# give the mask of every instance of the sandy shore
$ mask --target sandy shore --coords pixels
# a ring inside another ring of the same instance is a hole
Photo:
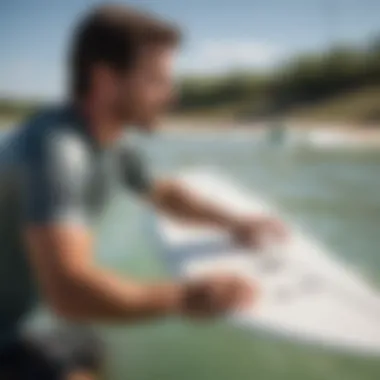
[[[284,123],[288,130],[292,132],[306,134],[321,139],[326,139],[330,138],[336,140],[340,139],[352,144],[356,142],[361,145],[366,144],[380,146],[380,125],[366,126],[360,126],[353,124],[331,122],[318,123],[299,121],[289,121]],[[190,133],[214,133],[218,132],[223,133],[233,131],[239,133],[249,133],[260,135],[267,132],[269,124],[264,122],[258,123],[237,123],[232,121],[210,120],[166,120],[160,126],[159,130],[165,133],[187,134]]]

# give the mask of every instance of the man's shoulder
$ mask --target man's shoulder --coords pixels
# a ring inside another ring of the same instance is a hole
[[[56,160],[60,161],[60,165],[72,167],[88,165],[90,161],[90,148],[87,141],[79,131],[75,121],[69,115],[64,107],[49,107],[38,112],[25,122],[20,129],[18,139],[22,141],[24,156],[28,160],[38,162],[42,160]]]
[[[66,106],[56,106],[43,109],[37,112],[23,123],[20,129],[20,134],[25,140],[26,138],[32,147],[34,142],[35,143],[59,145],[71,144],[75,142],[78,146],[83,139],[82,134],[78,133],[79,127],[78,129],[77,123],[70,115]]]
[[[68,120],[64,105],[55,105],[53,106],[48,106],[41,108],[39,108],[20,123],[20,129],[25,130],[29,130],[42,129],[52,125],[56,125],[64,122]]]
[[[75,123],[70,117],[66,107],[62,105],[63,106],[54,106],[43,108],[38,110],[21,124],[20,130],[25,136],[30,137],[41,138],[50,134],[51,133],[66,133],[72,130]]]
[[[60,116],[57,108],[51,107],[35,111],[32,115],[25,119],[17,126],[3,137],[1,141],[1,158],[6,158],[5,162],[9,162],[8,158],[11,157],[20,160],[28,159],[42,146],[42,142],[48,134],[49,130],[55,129],[63,120]]]

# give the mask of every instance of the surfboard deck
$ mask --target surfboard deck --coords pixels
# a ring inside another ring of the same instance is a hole
[[[290,227],[290,236],[286,243],[279,246],[272,246],[260,251],[240,248],[234,245],[229,236],[219,230],[202,228],[181,224],[162,215],[155,214],[154,228],[162,247],[162,258],[166,266],[176,275],[190,277],[202,276],[217,272],[238,274],[260,286],[261,297],[251,307],[243,312],[233,313],[228,317],[232,323],[255,329],[263,330],[296,340],[362,353],[380,355],[380,293],[367,285],[364,279],[334,258],[333,254],[294,227]],[[219,174],[209,170],[197,170],[181,174],[177,177],[203,197],[212,202],[245,214],[280,215],[268,203],[250,193],[239,188]]]

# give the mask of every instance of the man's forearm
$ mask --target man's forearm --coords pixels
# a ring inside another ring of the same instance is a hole
[[[188,222],[192,222],[210,224],[222,227],[230,227],[237,219],[237,215],[204,199],[183,186],[174,181],[167,180],[169,181],[158,181],[152,194],[153,202],[156,206],[175,218],[183,219]]]
[[[65,317],[77,320],[117,321],[134,320],[139,320],[175,314],[179,311],[182,294],[182,288],[180,284],[162,282],[146,284],[129,280],[120,279],[110,273],[94,268],[86,268],[60,284],[60,289],[54,298],[53,305],[57,312]]]
[[[64,316],[72,319],[87,320],[126,320],[141,319],[177,313],[181,302],[182,288],[181,284],[159,282],[150,284],[128,279],[120,279],[115,275],[99,268],[93,262],[92,236],[87,229],[76,225],[63,225],[39,226],[29,227],[25,234],[26,242],[29,249],[29,259],[40,286],[41,291],[47,302],[55,311]]]

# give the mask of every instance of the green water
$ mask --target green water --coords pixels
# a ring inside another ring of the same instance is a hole
[[[160,174],[172,173],[180,169],[206,165],[218,168],[247,187],[260,192],[280,206],[288,217],[301,225],[324,243],[335,254],[355,267],[376,285],[380,287],[380,228],[380,152],[372,151],[323,150],[304,147],[296,148],[270,148],[258,143],[252,136],[235,133],[200,135],[163,135],[143,141],[146,152],[152,162],[154,172]],[[205,380],[297,379],[308,380],[330,379],[355,380],[380,379],[380,360],[339,354],[284,341],[258,333],[250,333],[215,321],[204,324],[186,324],[177,320],[167,320],[151,324],[100,328],[108,346],[107,379],[118,380],[126,379]],[[121,194],[113,202],[105,217],[101,231],[98,235],[98,256],[101,263],[125,275],[130,274],[142,278],[165,277],[166,273],[156,257],[157,247],[145,228],[146,218],[144,207],[133,198],[127,198]]]

